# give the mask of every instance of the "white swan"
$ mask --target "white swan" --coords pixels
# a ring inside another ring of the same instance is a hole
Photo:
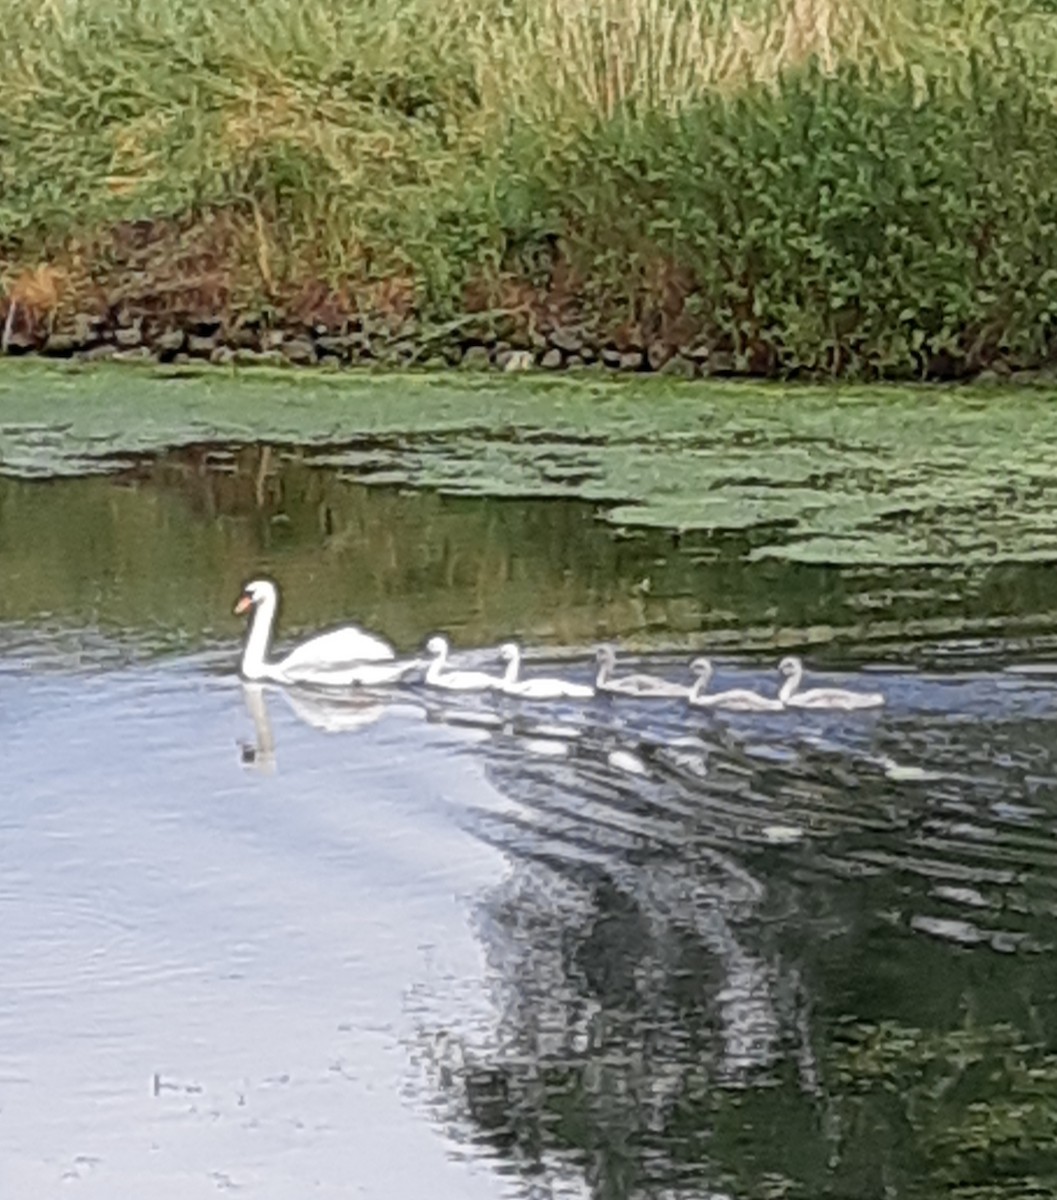
[[[692,660],[691,669],[697,676],[688,696],[689,704],[702,707],[719,707],[739,711],[781,711],[785,706],[781,698],[767,697],[747,689],[733,689],[710,694],[704,694],[713,673],[713,666],[709,659],[703,657]]]
[[[390,682],[409,671],[413,663],[396,664],[394,649],[385,641],[353,626],[346,626],[312,638],[300,644],[281,660],[268,661],[268,652],[278,605],[278,591],[275,584],[267,580],[255,580],[246,584],[234,608],[236,616],[253,610],[240,664],[240,674],[249,681],[270,680],[278,682],[316,682],[332,686],[344,686],[349,684]]]
[[[598,667],[595,683],[596,691],[647,698],[652,697],[687,697],[689,691],[687,687],[656,676],[645,674],[633,674],[611,679],[611,674],[615,667],[616,657],[614,649],[610,646],[600,646],[596,652]]]
[[[344,688],[360,686],[368,687],[399,682],[412,673],[421,670],[423,664],[418,658],[388,662],[361,662],[339,667],[316,666],[296,667],[285,672],[280,682],[324,688]]]
[[[588,685],[574,683],[555,678],[537,678],[525,680],[518,680],[520,664],[520,648],[514,643],[506,643],[500,647],[500,657],[507,662],[507,669],[498,687],[504,693],[521,697],[539,699],[562,698],[591,698],[594,694],[594,689]]]
[[[450,645],[445,637],[437,635],[430,638],[426,645],[427,652],[434,656],[425,673],[425,683],[430,686],[451,690],[486,690],[499,687],[502,682],[501,678],[477,671],[445,671]]]
[[[847,710],[879,707],[885,703],[885,698],[880,692],[866,693],[834,688],[816,688],[798,692],[803,677],[803,664],[797,656],[786,656],[779,664],[779,672],[787,677],[779,692],[779,698],[786,705],[792,707],[843,709]]]

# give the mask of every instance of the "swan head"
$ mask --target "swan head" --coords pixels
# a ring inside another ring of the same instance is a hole
[[[616,658],[616,653],[614,648],[609,645],[601,645],[596,649],[595,656],[597,663],[601,666],[607,666],[610,670],[615,666]]]
[[[711,661],[706,657],[697,657],[690,664],[690,670],[695,674],[699,676],[711,675],[713,669]]]
[[[778,669],[781,674],[787,676],[792,676],[803,671],[802,664],[800,659],[796,656],[791,655],[783,658],[778,665]]]
[[[512,642],[502,644],[499,648],[499,657],[505,661],[514,661],[520,658],[520,650],[517,644]]]
[[[449,646],[447,639],[440,635],[433,635],[427,642],[425,648],[428,653],[434,656],[444,655],[448,652]]]
[[[234,608],[235,615],[240,615],[269,600],[273,602],[277,600],[277,589],[274,583],[268,580],[254,580],[245,584]]]

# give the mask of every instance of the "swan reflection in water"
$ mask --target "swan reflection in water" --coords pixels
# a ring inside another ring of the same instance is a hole
[[[530,756],[566,755],[575,744],[594,744],[600,732],[587,725],[551,716],[542,720],[523,713],[499,713],[487,707],[451,700],[387,690],[327,691],[315,688],[244,681],[240,683],[245,709],[253,725],[253,740],[240,740],[241,763],[265,774],[277,770],[276,742],[267,693],[280,695],[291,712],[304,724],[326,733],[357,733],[379,721],[385,714],[399,711],[403,716],[476,732],[480,738],[511,740]],[[608,765],[626,772],[638,773],[645,769],[628,748],[610,744],[613,737],[605,736]]]
[[[357,731],[375,723],[389,710],[408,706],[406,698],[393,695],[383,696],[365,691],[335,695],[313,691],[307,688],[280,687],[242,681],[241,686],[245,707],[254,727],[254,742],[240,742],[243,763],[270,774],[276,767],[275,739],[265,692],[280,694],[291,711],[305,724],[327,733],[348,733]]]
[[[276,770],[276,744],[266,692],[280,696],[293,714],[308,726],[326,733],[356,733],[374,724],[387,713],[397,712],[429,722],[478,729],[485,737],[498,732],[526,736],[575,738],[580,732],[574,727],[543,725],[502,716],[485,708],[439,703],[435,699],[387,690],[328,691],[306,686],[277,685],[243,680],[241,686],[244,704],[254,728],[254,740],[239,742],[242,763],[266,774]]]

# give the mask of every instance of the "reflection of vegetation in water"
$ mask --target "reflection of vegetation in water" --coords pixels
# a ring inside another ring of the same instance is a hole
[[[998,1025],[931,1033],[892,1024],[851,1028],[833,1048],[833,1069],[841,1106],[841,1123],[850,1139],[859,1129],[880,1127],[880,1117],[909,1137],[919,1163],[927,1170],[929,1185],[916,1187],[912,1194],[952,1196],[975,1200],[1057,1195],[1057,1057],[1009,1026]]]
[[[234,377],[217,371],[192,379],[163,378],[127,369],[72,374],[5,364],[0,380],[0,459],[12,469],[42,472],[85,468],[88,457],[198,442],[260,440],[331,447],[330,458],[367,478],[481,495],[552,496],[599,501],[613,523],[744,534],[751,557],[872,568],[878,564],[984,568],[998,562],[1053,561],[1057,553],[1047,498],[1057,470],[1057,412],[1047,394],[1023,389],[998,392],[741,387],[579,379],[464,382],[433,378]]]
[[[165,631],[235,630],[229,608],[243,580],[260,572],[275,573],[284,588],[284,628],[311,627],[353,617],[413,647],[432,629],[452,630],[464,645],[513,633],[572,644],[628,630],[698,628],[708,597],[708,578],[687,555],[674,554],[664,534],[619,539],[598,522],[591,507],[574,503],[464,499],[365,487],[266,448],[246,448],[233,455],[194,449],[125,472],[121,477],[29,482],[0,479],[0,542],[7,571],[0,612],[6,619],[33,619],[41,614]]]
[[[281,482],[257,492],[262,462],[248,454],[230,486],[191,470],[163,472],[125,498],[103,484],[6,496],[7,554],[19,543],[51,548],[48,556],[29,554],[7,586],[9,613],[63,612],[71,586],[83,596],[72,608],[170,624],[166,611],[191,628],[212,629],[242,577],[270,564],[285,573],[290,627],[361,614],[399,638],[416,640],[430,624],[481,635],[518,630],[569,641],[659,626],[674,630],[729,629],[743,644],[772,643],[789,628],[798,639],[825,640],[836,622],[850,634],[935,634],[1023,615],[1037,625],[1053,625],[1047,494],[1057,456],[1057,414],[1045,395],[1020,391],[984,406],[974,394],[695,387],[574,380],[496,383],[413,378],[233,377],[216,370],[194,378],[162,378],[129,369],[73,373],[7,362],[0,374],[0,461],[9,473],[37,475],[107,470],[125,454],[214,441],[301,444],[311,461],[332,461],[360,478],[484,497],[588,499],[612,522],[640,527],[637,542],[614,543],[595,527],[594,511],[573,507],[469,505],[361,493],[283,465]],[[641,527],[687,528],[678,544]],[[238,512],[213,510],[222,492]]]
[[[512,634],[550,642],[581,644],[612,636],[678,640],[708,631],[709,643],[769,646],[786,639],[827,640],[838,626],[849,636],[906,634],[958,627],[1008,611],[1033,615],[1048,608],[1048,570],[1024,567],[996,568],[977,576],[970,596],[949,590],[949,579],[928,571],[847,572],[808,564],[745,561],[745,535],[720,538],[645,529],[620,536],[597,519],[594,507],[570,500],[502,500],[362,486],[289,450],[249,445],[234,453],[194,446],[111,477],[41,481],[0,480],[0,542],[6,567],[0,617],[32,620],[41,614],[139,629],[149,626],[186,642],[212,630],[234,632],[229,609],[243,579],[265,571],[276,574],[284,588],[284,629],[309,628],[355,617],[411,648],[434,629],[450,630],[459,644],[485,643]]]
[[[578,998],[582,1026],[561,1040],[552,1010],[521,1013],[521,1039],[506,1021],[494,1057],[441,1044],[433,1077],[448,1101],[452,1128],[518,1164],[528,1177],[554,1180],[579,1168],[598,1200],[657,1195],[700,1195],[702,1189],[761,1200],[911,1197],[923,1200],[1020,1200],[1057,1194],[1057,1057],[1006,1024],[933,1033],[896,1024],[840,1027],[819,1065],[819,1079],[790,1067],[747,1087],[716,1077],[714,1014],[710,1014],[707,977],[699,977],[695,998],[692,975],[651,976],[660,998],[648,1005],[641,994],[630,1008]],[[636,954],[629,976],[644,964]]]
[[[515,818],[485,823],[486,835],[511,856],[511,876],[482,902],[480,922],[497,1014],[492,1028],[438,1037],[423,1023],[428,1089],[443,1099],[453,1134],[517,1164],[540,1195],[577,1172],[600,1200],[721,1194],[746,1198],[973,1200],[1049,1195],[1057,1185],[1056,1020],[1049,957],[1030,951],[998,954],[982,936],[973,950],[917,931],[926,916],[962,902],[944,882],[979,879],[981,895],[963,898],[982,930],[1005,930],[1005,947],[1049,942],[1050,904],[1031,899],[1050,869],[997,814],[989,831],[981,808],[1020,796],[1018,778],[960,784],[948,802],[933,788],[905,801],[901,819],[883,830],[870,815],[899,802],[889,781],[855,769],[850,759],[802,754],[778,776],[773,765],[756,766],[718,738],[690,790],[641,778],[623,784],[582,755],[583,767],[494,766],[489,778],[516,803]],[[1022,744],[1023,727],[989,726],[987,748],[975,755],[937,718],[915,754],[975,771],[988,760],[1025,762],[1051,780],[1044,731]],[[813,835],[795,852],[753,848],[746,831],[759,808],[778,819],[796,803],[815,816]],[[818,833],[831,786],[842,826],[823,840]],[[884,856],[884,870],[862,870],[873,855]],[[995,873],[980,864],[985,861],[1021,866]],[[962,826],[977,811],[971,834]]]
[[[0,538],[7,570],[0,611],[7,618],[30,618],[42,613],[137,628],[154,624],[171,631],[235,630],[228,615],[243,579],[264,571],[275,573],[284,586],[284,627],[313,626],[353,616],[411,646],[433,627],[457,629],[486,639],[506,630],[527,629],[555,638],[642,623],[643,600],[631,586],[642,548],[608,538],[580,506],[524,504],[515,508],[485,501],[454,501],[345,484],[332,473],[288,463],[277,473],[262,472],[261,452],[245,451],[234,470],[206,471],[203,456],[191,455],[140,471],[131,487],[104,478],[31,484],[0,480]]]

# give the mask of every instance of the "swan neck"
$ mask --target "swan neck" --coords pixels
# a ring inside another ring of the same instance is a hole
[[[435,684],[439,679],[447,661],[448,647],[443,645],[435,655],[428,667],[425,674],[425,681],[429,684]]]
[[[702,668],[697,674],[697,676],[690,690],[688,699],[691,703],[696,702],[707,688],[712,675],[712,669],[710,665]]]
[[[799,664],[790,674],[786,679],[781,688],[778,695],[778,699],[784,704],[788,703],[800,687],[803,671]]]
[[[511,654],[507,664],[503,679],[504,684],[510,685],[516,682],[518,677],[520,662],[520,656],[518,652],[514,650]]]
[[[603,659],[599,661],[595,682],[596,689],[603,689],[609,681],[611,665],[607,659]]]
[[[268,678],[270,674],[267,658],[277,606],[276,596],[268,595],[256,605],[251,616],[249,629],[244,648],[242,662],[242,675],[249,680],[256,680]]]

